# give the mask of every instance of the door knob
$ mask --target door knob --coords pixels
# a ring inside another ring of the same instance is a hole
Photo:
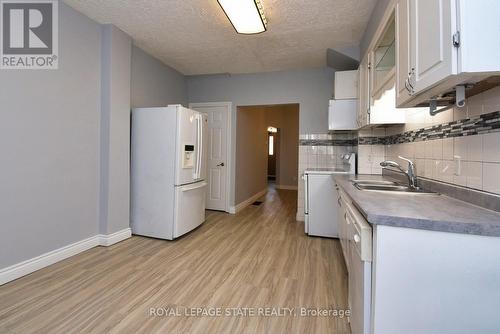
[[[225,166],[224,162],[220,163],[216,166],[219,167],[224,167]]]

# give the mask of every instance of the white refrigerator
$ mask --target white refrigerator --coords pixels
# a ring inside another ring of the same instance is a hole
[[[163,108],[137,108],[132,111],[131,166],[131,227],[134,234],[163,239],[172,240],[185,234],[202,224],[205,220],[206,169],[207,115],[185,108],[180,105],[171,105]]]

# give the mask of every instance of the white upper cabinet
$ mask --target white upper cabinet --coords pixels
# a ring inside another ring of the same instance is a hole
[[[410,0],[400,0],[396,6],[396,86],[396,93],[397,105],[404,103],[411,99],[409,84],[408,80],[411,74],[411,62],[409,49],[410,39],[410,23],[409,16]]]
[[[335,88],[334,95],[336,100],[345,99],[358,99],[358,73],[357,69],[352,71],[339,71],[335,72]]]
[[[414,90],[413,95],[418,93],[456,73],[456,64],[457,53],[453,43],[452,35],[456,32],[456,9],[454,0],[412,0],[410,3],[410,23],[411,27],[410,40],[410,47],[412,59],[411,73],[409,82]]]
[[[359,128],[370,126],[394,124],[401,124],[405,122],[405,112],[396,108],[396,82],[395,78],[396,70],[396,24],[394,11],[391,11],[385,18],[384,22],[377,31],[375,39],[368,49],[367,53],[360,63],[359,70],[359,105],[357,119]]]
[[[472,84],[500,74],[500,44],[497,39],[500,34],[500,0],[396,0],[396,53],[397,57],[396,72],[396,97],[398,107],[412,107],[424,104],[445,94],[449,94],[458,85]]]
[[[458,5],[460,16],[458,23],[460,35],[460,44],[458,58],[458,66],[461,72],[472,73],[487,73],[496,72],[497,76],[500,72],[500,44],[499,40],[500,34],[500,1],[496,0],[460,0]]]
[[[359,126],[358,125],[356,120],[358,107],[358,99],[344,99],[340,100],[334,99],[336,100],[330,100],[329,109],[329,130],[337,131],[338,130],[357,130]]]
[[[357,119],[358,115],[358,70],[352,71],[339,71],[335,72],[335,89],[334,93],[335,99],[330,101],[329,108],[329,130],[357,130],[359,127]]]
[[[391,16],[383,30],[381,36],[370,54],[371,60],[370,59],[371,64],[370,68],[371,72],[371,80],[370,84],[371,96],[379,95],[388,82],[394,78],[395,68],[396,63],[395,58],[396,51],[395,44],[396,39],[395,28],[395,19],[393,14]]]

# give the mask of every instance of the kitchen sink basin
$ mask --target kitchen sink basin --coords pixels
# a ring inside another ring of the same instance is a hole
[[[395,182],[385,181],[377,181],[377,183],[361,181],[354,181],[353,183],[356,188],[362,191],[369,191],[386,192],[401,193],[408,194],[431,195],[438,195],[437,193],[423,190],[419,189],[416,190],[404,185],[399,184]]]
[[[361,184],[366,185],[383,185],[381,186],[388,185],[399,185],[397,182],[380,180],[354,180],[353,183]]]

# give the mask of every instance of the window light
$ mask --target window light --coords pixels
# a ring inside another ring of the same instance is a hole
[[[273,156],[274,154],[274,136],[270,135],[272,136],[269,136],[269,156]]]

